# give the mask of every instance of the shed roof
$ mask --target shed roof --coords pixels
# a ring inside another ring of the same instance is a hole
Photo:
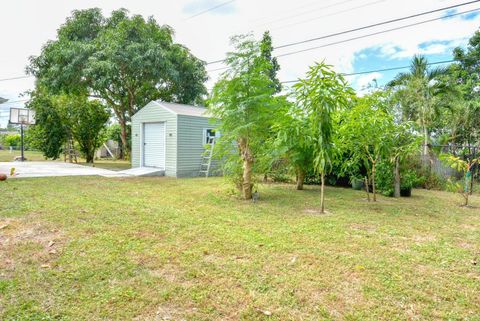
[[[200,107],[189,105],[173,103],[170,103],[159,100],[155,101],[157,104],[171,112],[179,115],[183,115],[201,117],[210,118],[211,116],[208,111],[205,107]]]

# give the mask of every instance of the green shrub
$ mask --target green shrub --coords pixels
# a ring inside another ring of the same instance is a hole
[[[382,194],[390,197],[394,195],[394,182],[393,167],[390,162],[382,161],[377,164],[376,169],[376,179],[375,177],[376,185],[376,189]]]

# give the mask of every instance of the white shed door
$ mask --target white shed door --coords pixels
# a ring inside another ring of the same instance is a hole
[[[144,144],[143,148],[144,156],[144,167],[155,167],[165,169],[165,123],[163,122],[161,123],[144,123],[144,131],[143,140]]]

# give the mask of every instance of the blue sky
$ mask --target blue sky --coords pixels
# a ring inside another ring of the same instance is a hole
[[[9,45],[8,49],[0,49],[0,79],[22,76],[30,55],[38,55],[43,44],[56,36],[56,31],[74,9],[100,7],[106,16],[114,9],[124,7],[132,13],[154,17],[160,24],[168,24],[174,28],[177,42],[184,44],[198,57],[208,62],[223,59],[230,48],[230,37],[236,34],[251,32],[259,39],[265,30],[270,30],[275,46],[312,38],[431,10],[460,4],[458,0],[294,0],[235,0],[214,10],[204,12],[229,0],[155,0],[52,0],[46,1],[28,0],[2,1],[0,9],[4,14],[0,20],[0,39]],[[451,59],[452,48],[466,45],[468,40],[479,27],[480,17],[477,12],[407,28],[279,58],[281,69],[279,76],[281,81],[293,80],[303,76],[311,64],[324,60],[339,72],[350,73],[408,65],[413,54],[423,54],[432,62]],[[275,50],[274,55],[305,49],[405,25],[464,11],[480,8],[480,4],[473,3],[454,10],[450,10],[345,35],[282,49]],[[34,78],[0,82],[0,96],[14,101],[26,99],[19,95],[34,88]],[[381,86],[394,77],[398,71],[371,74],[348,77],[353,87],[359,90],[375,78]],[[207,65],[210,79],[206,87],[211,88],[222,71],[216,70],[224,66],[220,63]],[[0,126],[5,126],[9,108],[22,106],[23,102],[0,105]]]

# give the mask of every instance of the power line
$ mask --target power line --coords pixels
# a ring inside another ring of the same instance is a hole
[[[231,0],[219,4],[215,6],[200,12],[195,14],[191,16],[186,19],[187,20],[191,19],[209,12],[217,9],[231,3],[235,1],[236,0]]]
[[[0,79],[0,82],[5,81],[15,80],[20,79],[30,78],[34,76],[29,75],[27,76],[20,76],[8,78]]]
[[[291,55],[308,51],[314,50],[331,46],[348,42],[381,34],[402,29],[423,24],[452,17],[469,13],[474,12],[480,10],[480,8],[474,9],[458,13],[447,15],[437,18],[427,20],[402,26],[385,30],[364,35],[350,38],[344,40],[328,43],[323,45],[317,46],[295,51],[290,52],[278,55],[275,57],[283,57]]]
[[[300,13],[272,20],[266,22],[261,24],[258,24],[252,28],[257,28],[263,26],[273,23],[280,22],[286,20],[287,20],[300,16],[312,13],[312,12],[321,10],[326,9],[344,4],[349,2],[356,1],[354,0],[346,0],[335,3],[317,8],[312,10],[304,11]],[[347,10],[353,10],[359,7],[355,7]],[[340,13],[344,11],[342,11],[333,13],[334,14]],[[385,1],[387,0],[383,0],[381,1]]]
[[[480,0],[476,0],[441,8],[416,14],[399,18],[394,19],[381,22],[369,25],[347,30],[322,36],[282,45],[272,48],[277,49],[288,47],[313,41],[320,40],[337,36],[371,28],[379,26],[409,19],[429,14],[452,9],[471,4],[475,3],[480,2]],[[479,10],[474,8],[474,10],[461,13],[457,13],[452,15],[447,15],[440,18],[434,19],[437,20],[448,18],[456,15],[463,14],[474,11]],[[225,61],[225,59],[219,59],[211,62],[207,62],[207,65],[213,64],[220,63]],[[407,28],[404,26],[400,28]]]
[[[474,3],[479,2],[480,0],[477,0],[451,6],[433,10],[420,13],[404,17],[398,18],[377,23],[369,25],[347,30],[318,37],[313,38],[291,43],[285,44],[273,48],[278,49],[292,46],[296,45],[310,42],[324,39],[341,35],[354,32],[371,28],[383,25],[401,21],[429,14],[452,9],[462,6]]]
[[[29,99],[23,99],[21,100],[9,101],[3,102],[5,103],[0,104],[0,106],[3,105],[11,104],[16,103],[29,101]]]
[[[412,67],[409,65],[407,66],[403,66],[387,68],[371,70],[352,73],[338,73],[341,75],[345,77],[359,75],[369,74],[377,72],[382,72],[399,70],[406,69]],[[443,61],[431,62],[426,64],[427,66],[451,63],[455,62],[455,60],[445,60]],[[285,84],[293,83],[297,83],[299,81],[298,79],[296,80],[281,81],[280,83]]]
[[[372,70],[359,72],[351,73],[340,73],[340,75],[345,76],[353,76],[358,75],[369,74],[377,72],[384,72],[389,71],[400,70],[410,68],[410,65],[406,66],[403,66],[388,68]],[[455,62],[455,60],[443,60],[445,61],[440,61],[427,63],[428,66],[433,65],[443,64]],[[283,81],[280,83],[284,84],[291,83],[295,83],[299,81],[297,80],[291,80],[287,81]]]
[[[355,37],[339,41],[333,42],[318,46],[304,49],[290,52],[274,56],[277,58],[288,56],[304,52],[322,48],[344,43],[372,36],[385,33],[410,27],[422,24],[455,16],[462,15],[480,10],[480,7],[475,9],[469,10],[463,12],[452,14],[437,18],[435,18],[407,25],[389,29],[373,33]],[[216,68],[218,69],[209,70],[209,72],[214,72],[230,68],[228,67]]]
[[[383,2],[387,1],[385,0],[376,0],[378,1],[373,1],[365,4],[350,8],[327,14],[319,16],[305,20],[273,28],[273,30],[279,30],[296,26],[296,25],[303,24],[322,18],[329,17],[333,16],[352,11],[370,6]]]

